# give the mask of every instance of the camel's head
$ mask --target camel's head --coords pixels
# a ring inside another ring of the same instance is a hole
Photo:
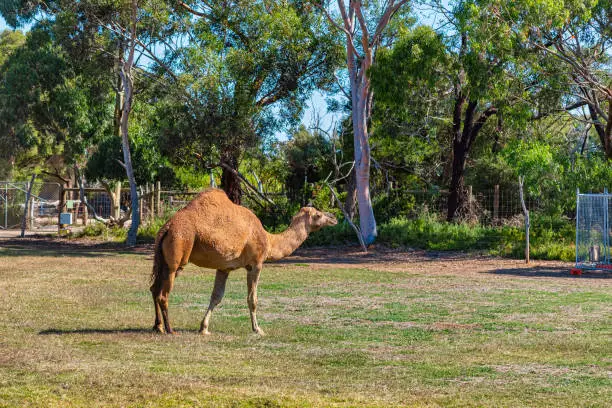
[[[318,210],[313,207],[304,207],[300,210],[299,214],[306,217],[306,221],[309,232],[317,231],[324,227],[336,225],[337,224],[337,220],[333,214],[327,212],[323,212]]]

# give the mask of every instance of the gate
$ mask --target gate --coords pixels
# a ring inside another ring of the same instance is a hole
[[[612,232],[612,227],[609,217],[612,204],[612,195],[607,193],[607,188],[603,194],[589,194],[577,193],[576,224],[576,271],[583,269],[611,269],[612,263],[610,244],[610,239]]]

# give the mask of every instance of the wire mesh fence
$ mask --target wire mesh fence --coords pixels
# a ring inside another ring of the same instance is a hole
[[[26,215],[26,228],[30,230],[40,230],[57,228],[58,207],[61,186],[57,183],[43,182],[34,182],[30,189],[30,182],[11,182],[5,181],[0,183],[0,229],[9,229],[20,228],[24,214]],[[26,197],[29,190],[31,191],[31,198],[26,209]]]
[[[59,183],[37,182],[32,186],[32,199],[29,206],[27,228],[32,230],[57,228],[59,212],[72,213],[72,225],[85,225],[96,217],[105,219],[127,217],[131,204],[131,194],[128,188],[121,189],[118,201],[113,193],[101,187],[85,187],[84,191],[88,206],[81,202],[79,188],[64,188]],[[524,222],[518,191],[509,191],[497,188],[475,192],[468,188],[470,210],[479,224],[490,226],[510,225],[519,226]],[[441,220],[446,219],[447,205],[449,193],[445,190],[408,190],[397,188],[385,192],[392,199],[403,200],[409,203],[400,209],[390,208],[386,217],[417,217],[425,213],[434,214]],[[138,187],[139,207],[141,220],[145,222],[156,217],[166,217],[183,207],[200,192],[163,189],[159,185]],[[0,229],[19,228],[25,208],[26,194],[29,186],[27,182],[0,182]],[[271,227],[279,226],[287,223],[291,218],[290,209],[265,205],[264,201],[251,199],[246,194],[243,204],[260,213],[267,214],[266,218]],[[540,202],[536,199],[527,199],[527,206],[530,211],[539,210]],[[276,202],[289,202],[284,193],[267,194]]]
[[[469,198],[467,205],[471,220],[486,226],[501,226],[505,225],[516,226],[522,225],[524,216],[518,191],[503,190],[496,186],[496,188],[479,191],[473,191],[469,186],[465,191]],[[389,214],[393,216],[401,216],[416,217],[424,213],[434,214],[441,220],[446,219],[448,206],[449,192],[445,190],[410,190],[394,189],[387,192],[390,196],[403,199],[411,202],[414,209],[406,214]],[[526,207],[531,211],[537,211],[542,208],[540,199],[526,198]]]

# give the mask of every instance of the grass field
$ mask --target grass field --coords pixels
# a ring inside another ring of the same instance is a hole
[[[0,406],[141,406],[288,407],[317,406],[488,406],[493,407],[612,406],[612,274],[570,276],[568,264],[540,262],[529,268],[517,261],[458,254],[375,251],[367,256],[340,250],[306,250],[284,263],[265,265],[259,291],[259,321],[267,335],[261,338],[250,333],[244,270],[231,273],[225,299],[213,316],[210,337],[196,334],[213,286],[214,272],[189,266],[177,280],[170,302],[170,316],[179,336],[153,335],[153,306],[147,286],[152,261],[149,248],[126,252],[119,247],[0,242],[0,348]]]

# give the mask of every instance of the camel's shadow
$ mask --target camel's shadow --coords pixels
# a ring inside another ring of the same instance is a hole
[[[90,328],[68,329],[58,329],[52,328],[40,331],[38,335],[60,335],[83,334],[108,334],[112,335],[117,334],[141,334],[162,335],[161,333],[155,332],[152,328],[148,327],[146,328],[132,328],[110,329]],[[179,329],[181,328],[175,330],[180,333],[195,333],[198,331],[194,329]]]

